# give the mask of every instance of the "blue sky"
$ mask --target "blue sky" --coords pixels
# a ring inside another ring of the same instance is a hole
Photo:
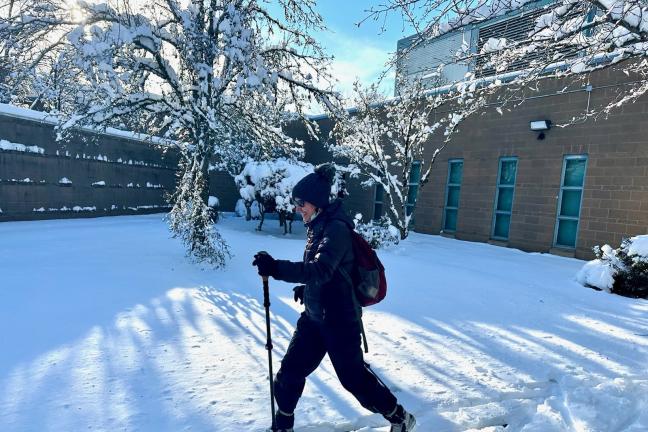
[[[335,57],[333,64],[333,73],[340,83],[340,88],[343,92],[348,94],[353,82],[356,78],[365,83],[374,82],[383,70],[385,63],[396,49],[397,41],[401,38],[410,35],[411,31],[403,30],[403,25],[400,15],[392,14],[386,24],[386,31],[381,31],[382,22],[366,21],[359,27],[355,25],[369,14],[364,11],[377,4],[379,0],[318,0],[317,7],[330,31],[316,35],[327,52]],[[383,85],[383,89],[390,95],[393,91],[393,78]]]

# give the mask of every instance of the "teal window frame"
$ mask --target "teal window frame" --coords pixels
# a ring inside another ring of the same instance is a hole
[[[373,220],[379,220],[383,216],[384,212],[384,189],[382,185],[376,182],[374,190],[374,205]],[[377,210],[379,207],[380,211]]]
[[[450,159],[448,162],[448,170],[444,203],[444,207],[442,225],[442,231],[452,233],[456,232],[456,223],[458,219],[458,214],[460,198],[461,186],[463,179],[463,169],[464,163],[463,159]],[[451,182],[452,167],[456,164],[461,164],[461,176],[458,183]],[[450,194],[451,188],[457,188],[457,206],[448,206],[448,199]],[[455,212],[455,216],[454,220],[455,228],[447,228],[448,218],[448,212]]]
[[[578,241],[578,235],[585,182],[587,173],[587,169],[588,155],[568,155],[564,157],[563,162],[560,184],[560,189],[556,215],[556,221],[554,229],[553,246],[562,249],[574,250]],[[565,181],[567,165],[569,160],[584,160],[585,164],[583,169],[582,182],[581,186],[565,186]],[[580,192],[580,197],[578,207],[577,216],[561,215],[565,192]],[[567,245],[558,243],[559,233],[561,222],[575,221],[576,223],[573,245]]]
[[[414,211],[418,195],[420,184],[422,165],[422,161],[418,160],[414,160],[412,164],[408,178],[408,193],[406,199],[405,207],[406,215],[411,215]],[[414,169],[415,165],[418,169]],[[414,191],[412,194],[412,189]]]
[[[515,186],[517,178],[518,162],[518,157],[501,157],[498,164],[497,186],[494,203],[493,216],[491,230],[491,238],[495,240],[508,241],[510,236],[510,223],[512,216],[512,212],[515,195]],[[512,184],[501,183],[502,174],[502,170],[506,162],[515,162],[515,172]],[[499,210],[500,205],[499,201],[502,190],[511,190],[511,210]],[[509,218],[506,237],[496,235],[497,220],[498,216],[507,217]]]

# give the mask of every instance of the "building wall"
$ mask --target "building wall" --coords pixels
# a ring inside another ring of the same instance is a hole
[[[219,209],[222,211],[234,211],[236,203],[240,197],[239,193],[232,176],[224,172],[216,171],[210,171],[210,194],[218,198],[219,200]]]
[[[613,98],[629,78],[609,68],[590,75],[591,93],[579,86],[563,93],[564,83],[554,80],[543,80],[540,91],[521,104],[500,115],[493,107],[463,122],[459,131],[439,156],[432,169],[430,181],[419,190],[414,231],[431,234],[441,234],[449,159],[460,158],[464,161],[457,230],[451,235],[459,239],[494,243],[529,251],[553,252],[591,259],[593,246],[606,243],[617,246],[623,238],[648,233],[648,98],[644,97],[614,112],[607,118],[590,119],[564,128],[554,126],[541,141],[529,128],[530,120],[549,119],[554,125],[563,123],[582,113],[587,106],[597,107]],[[0,221],[68,217],[89,217],[165,210],[164,194],[173,190],[178,156],[144,142],[100,134],[95,140],[84,134],[66,143],[56,142],[52,124],[0,115],[0,138],[11,142],[42,147],[44,154],[0,150]],[[572,251],[553,247],[563,160],[566,155],[587,155],[588,159],[576,246]],[[509,239],[505,242],[491,240],[499,159],[512,156],[519,158]],[[369,220],[373,215],[374,190],[360,187],[359,180],[349,179],[347,205],[350,215],[360,211]],[[232,178],[226,174],[213,172],[210,184],[211,194],[219,197],[222,210],[231,211],[239,197]],[[333,160],[321,141],[311,139],[299,124],[292,124],[287,133],[305,142],[305,161],[315,164]],[[326,137],[331,129],[331,120],[319,119],[321,137]],[[439,137],[427,147],[428,158],[438,145]],[[61,177],[71,179],[72,186],[59,185]],[[92,182],[105,181],[106,187],[93,187]],[[79,206],[82,211],[61,210]]]
[[[13,143],[43,148],[42,153],[7,150],[0,150],[0,221],[79,217],[87,217],[168,211],[164,194],[173,191],[178,158],[174,151],[164,151],[156,146],[146,142],[113,135],[78,132],[70,141],[57,141],[52,122],[20,117],[6,112],[0,115],[0,139]],[[72,184],[64,184],[59,181],[65,177]],[[104,182],[106,186],[92,185],[98,182]]]
[[[399,57],[398,62],[398,76],[402,85],[407,85],[416,79],[421,78],[435,72],[440,65],[444,65],[440,75],[426,80],[428,86],[439,86],[463,80],[469,69],[468,65],[454,62],[457,54],[464,44],[470,44],[473,37],[473,29],[468,29],[449,33],[425,43],[421,44],[410,52],[403,54],[413,39],[413,37],[403,39],[398,42]]]
[[[611,100],[633,79],[610,67],[589,75],[591,90],[577,84],[569,87],[567,82],[553,79],[542,80],[539,91],[527,94],[528,98],[521,105],[512,104],[499,115],[494,106],[460,124],[459,131],[439,155],[432,169],[430,180],[420,190],[416,206],[414,231],[429,234],[441,234],[465,240],[487,242],[529,251],[547,252],[587,259],[593,258],[592,247],[606,243],[617,247],[625,237],[648,233],[648,97],[643,97],[604,117],[579,121],[566,127],[559,127],[585,112],[587,107],[598,108]],[[564,157],[584,154],[588,159],[584,183],[576,245],[573,249],[554,247],[554,242]],[[496,240],[491,237],[500,160],[503,157],[516,157],[518,161],[509,237],[507,241]],[[457,230],[453,233],[442,233],[448,169],[450,159],[462,159],[464,163],[458,215]],[[373,216],[374,189],[362,189],[357,181],[351,181],[347,208],[364,213],[365,220]],[[317,163],[332,159],[320,144],[308,139],[303,132],[295,131],[296,136],[306,141],[307,162]],[[530,131],[529,122],[535,120],[550,120],[554,126],[547,132],[544,140],[537,140],[538,133]],[[426,150],[427,160],[441,143],[442,137],[435,137]],[[331,129],[330,121],[323,118],[320,122],[323,136]],[[441,116],[445,111],[439,110],[434,115]]]
[[[591,259],[593,246],[607,243],[618,246],[624,237],[648,233],[648,98],[644,97],[605,118],[593,119],[563,128],[555,126],[547,132],[544,140],[537,140],[537,134],[529,130],[529,121],[547,119],[558,125],[585,111],[588,103],[593,107],[610,100],[620,88],[617,84],[620,76],[610,68],[591,75],[592,93],[582,90],[560,95],[561,83],[555,80],[545,82],[538,98],[528,100],[511,111],[500,115],[493,108],[462,123],[460,131],[439,156],[433,168],[430,182],[421,189],[417,204],[415,229],[420,232],[438,234],[442,227],[449,159],[461,158],[464,162],[456,238],[483,242],[491,240],[491,236],[499,162],[500,157],[518,157],[518,167],[509,238],[507,242],[496,243],[529,251],[553,252]],[[587,155],[588,159],[576,246],[575,250],[553,248],[563,160],[566,155]],[[432,145],[427,149],[432,152],[436,146]]]

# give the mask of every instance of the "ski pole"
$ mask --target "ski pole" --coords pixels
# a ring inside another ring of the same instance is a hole
[[[266,318],[267,341],[265,346],[268,353],[269,374],[270,390],[272,424],[271,431],[275,432],[277,431],[275,414],[274,393],[274,381],[273,377],[272,354],[273,345],[272,344],[270,322],[270,308],[269,289],[268,276],[262,276],[263,280],[264,302]]]

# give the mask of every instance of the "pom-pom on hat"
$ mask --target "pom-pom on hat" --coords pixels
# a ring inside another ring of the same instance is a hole
[[[330,202],[331,187],[334,180],[336,171],[333,164],[327,163],[316,167],[313,173],[308,174],[295,185],[292,192],[292,198],[299,199],[309,202],[318,208],[322,209],[328,206]]]

